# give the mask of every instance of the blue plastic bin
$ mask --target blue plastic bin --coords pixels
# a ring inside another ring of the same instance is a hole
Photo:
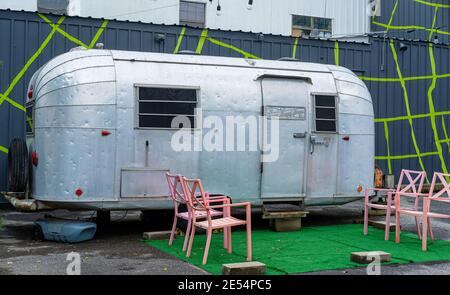
[[[96,232],[97,227],[95,223],[82,221],[54,220],[38,220],[34,223],[41,229],[44,239],[46,240],[69,243],[77,243],[89,240],[93,238]]]

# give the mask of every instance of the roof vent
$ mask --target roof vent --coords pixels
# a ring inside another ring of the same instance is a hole
[[[178,52],[178,54],[187,55],[198,55],[200,54],[194,51],[188,50],[182,50]]]
[[[104,44],[102,43],[96,43],[95,45],[95,49],[104,49]]]
[[[283,57],[279,59],[277,60],[279,61],[283,61],[294,62],[298,62],[301,61],[295,58],[289,57]]]

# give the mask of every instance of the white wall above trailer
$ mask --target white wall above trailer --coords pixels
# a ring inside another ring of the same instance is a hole
[[[248,0],[224,0],[220,1],[221,15],[217,15],[217,8],[218,0],[213,0],[211,4],[210,0],[186,0],[190,2],[201,3],[205,4],[204,14],[205,14],[203,26],[213,29],[250,31],[271,34],[292,35],[292,15],[298,15],[321,18],[331,19],[333,37],[341,38],[345,36],[359,35],[358,41],[365,34],[370,31],[369,16],[367,12],[367,1],[361,0],[317,0],[313,1],[307,0],[256,0],[249,10]],[[128,1],[116,0],[68,0],[67,9],[67,15],[75,16],[116,19],[120,20],[150,22],[160,24],[180,24],[180,0],[132,0]],[[39,1],[53,1],[51,0],[1,0],[0,7],[20,10],[36,11]]]
[[[28,11],[37,11],[37,0],[1,0],[0,3],[0,9],[23,10]]]

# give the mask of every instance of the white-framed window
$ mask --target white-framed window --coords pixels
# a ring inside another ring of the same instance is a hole
[[[137,92],[137,127],[144,129],[148,128],[165,129],[175,129],[186,128],[187,126],[180,125],[175,127],[172,126],[173,119],[178,116],[185,116],[190,122],[190,127],[191,129],[195,128],[196,120],[195,110],[197,107],[199,89],[190,87],[173,87],[151,86],[142,86],[136,86]]]
[[[316,94],[318,95],[314,95],[314,104],[315,132],[324,132],[333,133],[337,132],[337,115],[336,96],[330,95],[322,95]]]
[[[197,2],[185,1],[181,0],[180,3],[180,25],[185,25],[202,28],[205,27],[205,14],[206,4]]]
[[[69,6],[69,0],[37,0],[37,6],[38,12],[44,13],[48,13],[59,14],[59,15],[63,14],[67,14],[68,4]]]
[[[305,36],[310,36],[327,38],[332,36],[332,19],[308,16],[298,15],[292,15],[292,35],[296,37]]]

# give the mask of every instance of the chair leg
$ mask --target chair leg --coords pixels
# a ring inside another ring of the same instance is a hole
[[[223,240],[223,248],[226,249],[227,249],[228,245],[228,229],[226,226],[223,230],[224,235]]]
[[[427,243],[428,221],[428,217],[424,217],[423,219],[422,226],[422,249],[423,251],[427,251]]]
[[[226,227],[224,228],[223,229],[223,235],[224,233],[223,242],[223,248],[225,248],[226,250],[228,243],[227,239],[228,237],[228,228]],[[226,218],[227,216],[227,212],[226,208],[223,208],[223,218]],[[228,202],[225,203],[228,204]]]
[[[368,233],[368,218],[369,216],[368,197],[366,196],[364,208],[364,235],[367,235]]]
[[[433,232],[430,218],[428,218],[428,227],[431,240],[434,241],[435,239],[434,234]]]
[[[173,242],[175,235],[176,228],[177,222],[177,216],[175,213],[173,224],[171,233],[169,241],[169,246],[171,246]]]
[[[416,215],[415,220],[417,231],[418,238],[420,239],[422,238],[420,226],[419,220],[417,216]]]
[[[231,231],[232,233],[232,229],[233,228],[229,227],[227,233],[228,231],[228,236],[227,240],[228,244],[227,245],[228,253],[232,254],[232,236]]]
[[[228,253],[232,254],[232,227],[228,227],[227,232],[227,243]],[[227,212],[227,216],[231,216],[231,210],[229,206],[227,209],[226,207]]]
[[[186,251],[187,245],[189,240],[190,234],[192,223],[192,219],[189,219],[188,222],[187,230],[186,230],[184,242],[183,247],[183,252]]]
[[[397,211],[396,210],[395,217],[396,222],[395,220],[396,225],[395,228],[396,228],[395,233],[395,241],[396,243],[400,243],[400,234],[401,230],[400,219],[400,213]]]
[[[207,238],[204,253],[202,264],[205,265],[207,263],[207,259],[210,245],[211,241],[212,233],[212,228],[208,228],[207,233]]]
[[[228,248],[228,231],[231,229],[228,227],[226,227],[222,230],[224,231],[224,235],[223,248],[226,249]],[[230,216],[230,212],[227,208],[223,208],[223,217],[225,218]],[[230,200],[228,198],[225,202],[225,204],[230,204]]]
[[[248,220],[247,225],[247,261],[252,261],[252,245],[251,228],[251,224]]]
[[[191,231],[188,247],[186,257],[190,257],[191,252],[194,239],[196,227],[195,228],[195,224],[193,224],[191,230]]]
[[[387,203],[386,216],[385,223],[386,221],[385,230],[385,240],[388,241],[389,239],[390,230],[391,212],[391,202],[390,197],[387,198],[389,198]]]

